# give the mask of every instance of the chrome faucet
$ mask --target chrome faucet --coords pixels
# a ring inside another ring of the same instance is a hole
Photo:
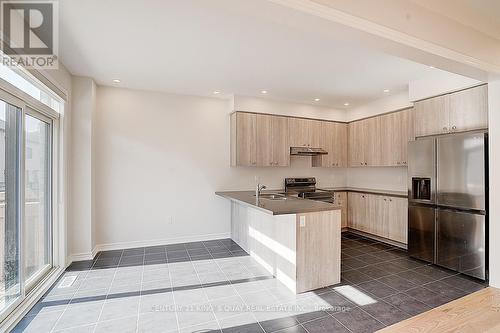
[[[256,195],[256,200],[258,200],[262,191],[263,190],[267,188],[265,185],[257,184],[256,186],[256,190],[255,197]]]

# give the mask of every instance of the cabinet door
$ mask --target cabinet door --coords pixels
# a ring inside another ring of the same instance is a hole
[[[344,228],[348,226],[348,197],[347,192],[336,192],[334,196],[335,198],[334,200],[335,204],[341,207],[341,227]]]
[[[256,115],[256,129],[257,149],[256,147],[257,155],[257,166],[273,166],[273,147],[272,124],[272,116],[266,115]]]
[[[380,133],[380,143],[381,165],[386,166],[393,166],[399,164],[397,163],[399,152],[398,153],[399,144],[399,130],[400,132],[398,121],[399,118],[396,113],[392,113],[386,115],[380,116],[380,128],[383,129]]]
[[[365,165],[365,142],[364,138],[365,132],[365,125],[367,124],[362,121],[357,121],[348,124],[348,135],[349,139],[348,142],[349,162],[349,166],[354,167],[359,167]]]
[[[329,153],[326,155],[314,156],[312,159],[312,167],[335,167],[336,155],[334,144],[335,127],[335,123],[325,121],[321,122],[320,133],[320,137],[318,147],[321,147]]]
[[[408,143],[414,140],[413,119],[413,109],[409,109],[404,111],[398,112],[399,116],[399,123],[401,124],[400,129],[400,138],[399,145],[400,143],[399,152],[399,159],[402,166],[407,166],[408,162]]]
[[[418,137],[446,133],[449,131],[449,97],[447,95],[437,97],[415,102],[414,111],[415,136]]]
[[[256,115],[248,113],[237,113],[234,115],[236,118],[235,130],[236,144],[234,149],[235,151],[236,159],[235,164],[238,166],[256,166],[257,162],[256,125]]]
[[[323,121],[311,120],[307,120],[309,123],[309,136],[307,144],[311,147],[318,148],[323,148],[322,145],[321,138],[322,140],[322,127],[323,123],[326,123]]]
[[[272,160],[274,166],[289,166],[290,162],[290,153],[289,136],[288,129],[289,131],[288,123],[289,119],[286,117],[272,116],[271,122],[272,130]]]
[[[484,85],[450,94],[449,97],[450,130],[453,132],[458,131],[465,131],[479,129],[484,129],[488,127],[487,85]]]
[[[388,237],[388,223],[389,225],[388,218],[389,213],[388,210],[388,198],[383,196],[377,195],[373,195],[374,207],[371,212],[370,218],[374,221],[373,229],[370,232],[375,235],[382,237]]]
[[[364,155],[365,159],[365,165],[372,166],[380,166],[382,163],[381,159],[382,157],[380,146],[381,148],[381,130],[380,125],[381,121],[380,117],[374,117],[361,121],[365,123],[365,127],[363,133],[362,133],[365,149]]]
[[[311,129],[312,121],[306,119],[294,118],[290,118],[288,123],[289,125],[289,141],[290,147],[298,147],[307,146],[311,144]]]
[[[348,192],[348,226],[354,229],[360,229],[361,225],[361,220],[362,220],[361,216],[364,215],[364,201],[360,193]]]
[[[348,148],[347,139],[347,124],[334,123],[335,133],[333,143],[333,150],[336,152],[335,157],[335,161],[336,167],[347,167],[347,152]]]
[[[408,217],[408,202],[406,198],[399,198],[392,197],[388,198],[389,202],[388,209],[389,213],[388,218],[389,223],[388,228],[388,235],[384,237],[386,237],[392,240],[406,244],[407,243]]]

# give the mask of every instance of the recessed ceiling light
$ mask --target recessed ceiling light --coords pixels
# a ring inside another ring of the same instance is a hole
[[[431,65],[430,64],[429,68],[434,69],[436,67]]]
[[[347,101],[346,103],[345,101],[344,106],[349,106],[350,105]]]
[[[388,89],[384,89],[383,91],[384,93],[388,93],[391,91]]]
[[[319,102],[320,100],[320,98],[315,98],[314,100],[315,102]]]
[[[119,83],[122,81],[118,79],[113,79],[113,81],[112,79],[113,83]]]
[[[213,94],[218,95],[216,94],[220,94],[220,91],[214,91]]]
[[[269,92],[266,90],[262,90],[261,92],[262,94],[266,94]]]

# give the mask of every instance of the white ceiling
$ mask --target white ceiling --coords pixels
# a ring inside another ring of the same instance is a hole
[[[233,94],[259,97],[261,90],[267,90],[270,98],[302,103],[314,104],[314,98],[321,98],[319,104],[335,108],[345,108],[344,103],[349,101],[351,108],[385,96],[383,89],[390,89],[392,94],[405,90],[409,81],[437,74],[429,67],[350,43],[349,33],[335,24],[262,0],[60,0],[60,59],[72,74],[93,77],[100,85],[113,85],[112,80],[118,78],[122,81],[119,86],[130,88],[193,95],[211,95],[215,89],[226,95]]]

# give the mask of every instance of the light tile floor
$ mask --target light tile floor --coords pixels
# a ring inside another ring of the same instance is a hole
[[[73,263],[53,287],[16,326],[14,332],[210,332],[355,332],[372,332],[483,288],[483,284],[450,271],[409,258],[404,250],[345,232],[342,237],[342,283],[318,290],[297,295],[291,293],[235,243],[229,239],[103,252],[99,253],[94,260]],[[70,287],[60,287],[65,277],[77,277]]]

